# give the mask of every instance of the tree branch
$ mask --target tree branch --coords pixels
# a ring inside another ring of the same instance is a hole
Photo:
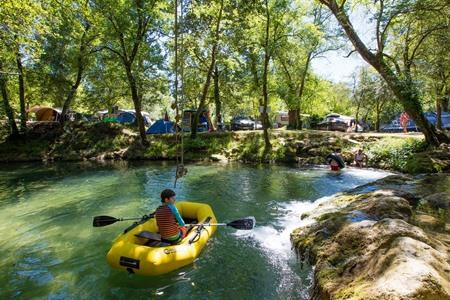
[[[422,36],[420,37],[418,42],[414,48],[411,55],[410,60],[412,61],[414,58],[418,49],[428,36],[430,36],[430,34],[436,31],[444,29],[448,29],[448,26],[438,26],[433,28],[432,28],[424,32]]]
[[[382,53],[382,56],[388,58],[394,65],[397,72],[397,74],[401,74],[401,70],[400,67],[396,61],[393,57],[385,53]]]
[[[124,61],[125,61],[125,57],[118,51],[108,46],[104,45],[105,46],[101,46],[96,52],[101,51],[104,49],[106,49],[117,55]]]
[[[381,21],[384,10],[384,0],[379,0],[380,4],[380,10],[377,18],[376,25],[376,36],[378,51],[378,53],[382,53],[383,51],[384,46],[382,40],[382,36],[380,32]]]
[[[354,53],[358,51],[356,49],[352,49],[354,50],[351,50],[348,54],[344,56],[344,58],[348,58]]]

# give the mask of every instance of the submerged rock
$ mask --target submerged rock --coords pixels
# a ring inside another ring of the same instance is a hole
[[[377,189],[358,188],[347,193],[337,195],[309,216],[317,221],[307,227],[296,229],[291,235],[291,239],[301,259],[315,265],[312,299],[450,299],[450,267],[448,259],[448,234],[438,233],[430,230],[444,231],[446,226],[444,221],[435,216],[413,212],[420,198],[412,192],[400,189],[406,184],[412,189],[414,179],[410,177],[390,176],[372,184]],[[427,199],[448,199],[441,195],[432,195]],[[329,209],[334,206],[334,210]]]

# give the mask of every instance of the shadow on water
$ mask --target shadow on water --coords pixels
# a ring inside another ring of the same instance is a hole
[[[236,163],[208,165],[200,164],[188,166],[189,172],[176,187],[177,198],[208,203],[212,206],[219,221],[228,221],[251,215],[257,218],[257,228],[252,232],[237,231],[231,228],[220,228],[194,264],[168,274],[152,278],[134,276],[109,268],[104,257],[113,239],[130,223],[120,222],[106,227],[92,228],[92,217],[96,215],[109,215],[119,217],[135,217],[154,210],[159,204],[159,194],[162,189],[173,187],[175,167],[173,163],[136,162],[132,163],[89,164],[13,165],[0,170],[0,189],[2,196],[0,203],[0,215],[3,238],[0,242],[0,251],[8,254],[0,263],[3,271],[0,275],[0,298],[9,299],[45,298],[58,299],[76,299],[85,298],[106,299],[127,297],[177,299],[182,296],[205,299],[244,298],[252,299],[283,298],[308,299],[307,288],[311,284],[310,269],[301,270],[290,248],[289,232],[301,224],[299,212],[311,208],[315,199],[335,193],[383,176],[380,172],[350,170],[339,175],[332,175],[323,169],[303,170],[285,166],[249,166]],[[19,191],[17,181],[21,181],[25,188]],[[7,200],[2,195],[10,195]]]

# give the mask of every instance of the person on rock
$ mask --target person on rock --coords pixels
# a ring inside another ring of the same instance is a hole
[[[355,154],[354,158],[355,164],[356,166],[361,168],[366,166],[368,158],[366,154],[364,153],[362,149],[358,149],[358,150]]]
[[[184,221],[175,205],[176,195],[174,191],[170,189],[164,189],[161,194],[161,200],[162,204],[156,209],[155,216],[161,238],[173,244],[180,242],[187,234],[187,229]]]

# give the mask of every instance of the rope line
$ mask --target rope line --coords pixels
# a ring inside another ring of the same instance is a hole
[[[178,49],[179,21],[178,23],[178,0],[175,0],[175,20],[174,24],[175,38],[175,58],[174,66],[175,76],[175,87],[174,91],[176,115],[175,119],[176,133],[176,164],[177,162],[174,186],[175,189],[178,179],[186,175],[188,170],[184,166],[184,150],[183,127],[182,129],[183,123],[182,117],[180,114],[178,99],[179,80],[178,71],[179,66]],[[181,94],[182,99],[181,104],[183,103],[184,96],[183,67],[183,63],[181,66],[181,74],[182,96]],[[181,13],[181,20],[183,20],[183,0],[180,0]],[[181,33],[181,49],[183,49],[183,30]],[[181,126],[178,125],[180,120],[181,118]],[[183,107],[181,107],[181,112],[183,112]],[[183,55],[183,52],[180,53]]]

